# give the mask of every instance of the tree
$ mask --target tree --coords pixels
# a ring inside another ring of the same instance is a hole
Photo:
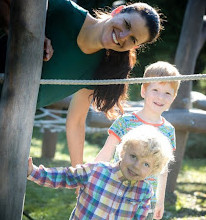
[[[194,73],[195,66],[198,55],[201,48],[205,41],[206,37],[206,32],[204,16],[206,5],[206,0],[189,0],[185,14],[180,38],[175,58],[175,64],[181,73],[186,75]],[[187,139],[189,134],[188,130],[182,130],[176,129],[177,148],[175,153],[176,161],[171,168],[172,172],[170,173],[168,177],[167,192],[173,192],[175,188],[178,175],[184,155]],[[178,95],[171,108],[176,109],[189,110],[191,107],[191,102],[190,95],[192,88],[192,81],[188,82],[183,82],[180,87]]]

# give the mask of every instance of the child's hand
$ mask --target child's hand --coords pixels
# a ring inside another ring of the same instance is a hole
[[[156,203],[155,210],[154,209],[154,214],[153,218],[156,219],[162,219],[164,211],[164,203],[162,204],[163,203],[160,204]]]
[[[27,176],[28,176],[32,173],[33,169],[33,166],[32,157],[29,157],[28,162],[28,167]]]

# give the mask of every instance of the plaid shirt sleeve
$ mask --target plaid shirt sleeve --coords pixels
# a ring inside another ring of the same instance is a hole
[[[85,185],[88,181],[88,179],[94,166],[94,164],[85,164],[83,165],[77,165],[75,168],[71,167],[48,168],[45,168],[42,164],[38,167],[34,165],[33,171],[32,172],[28,179],[38,184],[46,187],[55,188],[68,188],[70,189],[78,187],[76,186],[81,186]]]

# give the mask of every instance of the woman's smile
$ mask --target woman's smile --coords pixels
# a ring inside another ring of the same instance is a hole
[[[115,33],[113,29],[112,36],[112,38],[113,42],[117,45],[119,45],[119,42],[118,41]]]

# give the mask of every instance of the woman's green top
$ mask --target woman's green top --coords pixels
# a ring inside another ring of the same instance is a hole
[[[79,6],[72,2],[68,0],[49,0],[48,10],[47,14],[46,31],[46,35],[51,41],[54,51],[53,55],[49,62],[44,62],[42,72],[42,79],[55,79],[88,80],[93,78],[93,75],[104,54],[104,49],[98,52],[93,54],[84,54],[80,49],[77,44],[77,38],[85,19],[88,12]],[[88,88],[92,89],[92,86],[77,85],[40,85],[40,86],[37,104],[37,108],[45,106],[60,100],[74,93],[83,88]]]

